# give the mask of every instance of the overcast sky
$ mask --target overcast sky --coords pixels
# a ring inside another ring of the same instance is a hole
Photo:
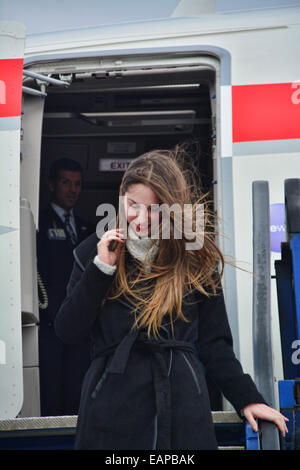
[[[168,18],[181,1],[185,4],[195,5],[199,2],[207,2],[208,0],[0,0],[0,21],[16,21],[26,25],[27,35],[39,33],[81,28],[146,20]],[[215,13],[229,13],[233,11],[245,11],[264,7],[271,8],[278,6],[287,6],[300,5],[300,0],[215,0]]]
[[[26,25],[27,34],[74,29],[127,22],[165,18],[169,17],[172,12],[179,2],[179,0],[0,0],[0,20],[18,21]]]

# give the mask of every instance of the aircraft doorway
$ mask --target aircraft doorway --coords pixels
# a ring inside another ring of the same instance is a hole
[[[39,207],[39,225],[41,215],[48,207],[51,194],[49,190],[48,177],[52,164],[60,158],[70,159],[82,167],[82,189],[74,209],[77,215],[95,228],[100,219],[96,214],[97,207],[103,203],[113,204],[118,209],[118,192],[123,173],[130,161],[140,155],[154,149],[169,149],[182,143],[193,158],[202,178],[199,182],[204,193],[210,192],[210,198],[213,202],[215,189],[213,182],[216,177],[214,163],[216,128],[216,73],[212,66],[176,67],[154,69],[150,68],[119,72],[91,72],[84,70],[79,72],[69,69],[62,73],[52,73],[50,63],[39,68],[36,64],[34,71],[45,74],[51,73],[51,78],[58,79],[67,74],[70,79],[70,84],[67,88],[57,87],[51,84],[47,87],[44,108],[41,145]],[[217,410],[223,409],[219,392],[210,386],[212,409]],[[43,372],[42,367],[48,367],[40,363],[40,377]],[[62,414],[77,414],[70,412]]]

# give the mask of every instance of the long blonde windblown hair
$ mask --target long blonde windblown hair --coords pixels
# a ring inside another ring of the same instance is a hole
[[[195,288],[206,296],[215,295],[223,274],[225,260],[216,242],[215,215],[205,194],[201,190],[201,178],[191,158],[179,145],[171,150],[153,150],[138,157],[132,161],[123,176],[120,187],[119,196],[124,196],[130,186],[138,183],[146,185],[153,190],[161,204],[165,204],[169,207],[176,204],[183,209],[185,204],[190,204],[193,231],[196,227],[196,209],[201,204],[204,210],[202,248],[186,250],[186,241],[192,241],[186,238],[184,232],[181,238],[173,237],[179,218],[170,212],[170,239],[159,238],[159,248],[155,260],[149,263],[152,271],[146,272],[142,263],[135,259],[137,268],[134,272],[134,277],[126,264],[126,244],[121,245],[114,282],[106,299],[115,299],[121,295],[130,301],[133,306],[134,319],[133,328],[146,327],[149,335],[160,336],[159,331],[163,318],[168,315],[173,333],[173,325],[174,319],[179,318],[184,321],[188,321],[182,311],[182,300],[185,293]],[[119,207],[116,226],[119,227],[122,207]]]

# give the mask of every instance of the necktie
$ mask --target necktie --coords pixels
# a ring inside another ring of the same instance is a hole
[[[75,245],[77,241],[77,237],[70,223],[70,218],[71,214],[67,212],[64,214],[65,220],[65,226],[69,236],[70,236],[71,241],[73,245]]]

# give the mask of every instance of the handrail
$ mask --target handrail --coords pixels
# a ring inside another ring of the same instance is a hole
[[[253,270],[254,274],[253,281],[253,349],[254,371],[254,379],[258,389],[270,406],[275,408],[274,376],[273,371],[271,325],[271,284],[270,261],[271,254],[270,247],[270,217],[269,194],[269,186],[267,181],[253,181],[252,186],[253,220]],[[260,421],[261,441],[261,450],[280,450],[280,445],[278,430],[274,423],[266,421]]]
[[[44,75],[29,71],[24,69],[23,71],[23,75],[33,78],[42,82],[44,82],[58,86],[63,86],[68,87],[70,84],[70,82],[65,81],[52,78]]]

